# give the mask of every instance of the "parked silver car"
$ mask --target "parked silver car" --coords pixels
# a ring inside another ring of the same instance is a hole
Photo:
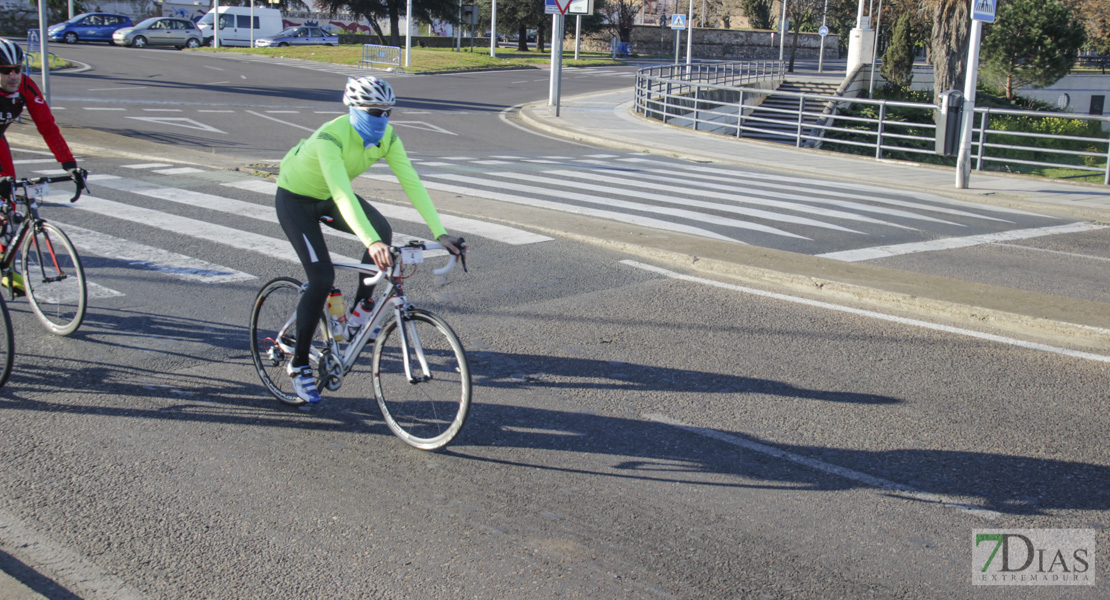
[[[314,26],[298,26],[288,28],[273,36],[255,39],[255,47],[280,47],[302,45],[318,45],[335,46],[339,44],[338,35],[333,34]]]
[[[142,48],[148,45],[173,46],[179,49],[184,47],[195,48],[201,45],[203,37],[201,32],[193,22],[186,19],[162,17],[155,17],[144,20],[133,27],[127,27],[116,30],[113,34],[113,42],[131,47]]]

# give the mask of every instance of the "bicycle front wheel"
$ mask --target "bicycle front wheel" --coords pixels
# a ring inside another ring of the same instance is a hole
[[[462,428],[468,414],[471,398],[471,378],[464,350],[457,336],[441,318],[427,311],[413,310],[405,313],[400,322],[393,318],[383,329],[375,342],[371,367],[378,404],[387,425],[393,433],[412,446],[426,450],[440,449],[453,440]]]
[[[4,385],[8,379],[12,371],[14,356],[14,339],[12,323],[6,303],[0,294],[0,317],[4,321],[0,328],[0,336],[4,337],[0,341],[0,388]]]
[[[255,367],[266,388],[281,402],[291,405],[305,404],[295,393],[287,367],[293,356],[296,330],[296,313],[301,295],[301,283],[292,278],[282,277],[268,282],[257,295],[251,315],[250,326],[250,349]],[[319,327],[314,340],[323,343]]]
[[[23,286],[32,308],[39,320],[52,332],[59,335],[68,335],[77,330],[85,317],[87,304],[87,285],[79,256],[70,241],[58,227],[49,222],[38,222],[32,226],[22,245]]]

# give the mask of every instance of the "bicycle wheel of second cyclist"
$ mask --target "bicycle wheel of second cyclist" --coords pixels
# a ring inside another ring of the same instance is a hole
[[[375,343],[371,367],[378,403],[387,425],[393,433],[412,446],[426,450],[443,448],[459,433],[468,415],[471,398],[471,378],[464,350],[457,336],[443,320],[434,314],[416,309],[407,313],[401,323],[406,329],[407,344],[403,344],[398,322],[394,318],[384,327]],[[405,353],[410,358],[412,380],[406,374],[404,360]]]
[[[267,389],[281,402],[291,405],[305,404],[294,392],[292,381],[287,372],[287,366],[292,357],[292,349],[295,343],[295,316],[300,297],[301,283],[294,279],[283,277],[268,282],[257,295],[251,314],[250,327],[250,350],[256,370]],[[314,339],[314,345],[322,344],[322,331],[318,326]]]
[[[51,223],[41,222],[32,228],[22,243],[23,286],[32,308],[39,320],[52,332],[59,335],[68,335],[77,330],[85,317],[87,305],[87,284],[79,256],[70,241],[61,230]]]
[[[9,312],[6,303],[0,294],[0,317],[4,321],[0,328],[0,336],[4,336],[0,341],[0,388],[4,385],[8,379],[12,371],[14,356],[14,338],[12,324]]]

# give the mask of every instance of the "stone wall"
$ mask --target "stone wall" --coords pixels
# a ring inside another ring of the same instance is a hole
[[[414,48],[424,47],[435,48],[454,48],[458,38],[445,36],[412,36],[412,44]],[[389,45],[389,36],[386,35],[384,44],[379,39],[377,35],[352,34],[339,34],[339,45],[358,44]],[[488,50],[490,46],[490,38],[484,37],[474,37],[473,42],[474,48]],[[462,40],[462,46],[464,50],[471,48],[471,38],[465,37]],[[401,35],[399,47],[403,49],[405,45],[405,38]]]
[[[780,39],[777,33],[769,31],[710,29],[694,28],[691,55],[696,58],[731,60],[775,60],[779,58]],[[674,56],[676,30],[654,26],[635,26],[632,33],[631,52],[638,55],[651,55]],[[801,33],[798,40],[797,59],[818,59],[821,47],[821,37],[815,33]],[[581,49],[587,51],[610,52],[611,35],[597,34],[582,39]],[[824,50],[825,59],[838,59],[838,36],[830,35],[825,39]],[[789,61],[794,35],[790,32],[785,39],[785,58]],[[679,44],[679,53],[682,58],[686,55],[686,35],[683,31]],[[564,47],[573,51],[574,42],[573,37],[568,39]]]

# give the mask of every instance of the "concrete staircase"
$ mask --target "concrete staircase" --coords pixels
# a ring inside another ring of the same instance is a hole
[[[801,98],[777,94],[770,95],[745,120],[745,129],[743,137],[751,139],[794,144],[797,131],[797,117]],[[839,84],[825,81],[792,81],[786,80],[777,88],[776,92],[784,92],[825,95],[836,95]],[[824,108],[823,104],[815,100],[806,99],[806,111],[819,114]],[[807,125],[813,125],[818,119],[817,114],[806,114],[802,121]],[[750,131],[747,127],[753,127],[766,131],[762,132]]]

